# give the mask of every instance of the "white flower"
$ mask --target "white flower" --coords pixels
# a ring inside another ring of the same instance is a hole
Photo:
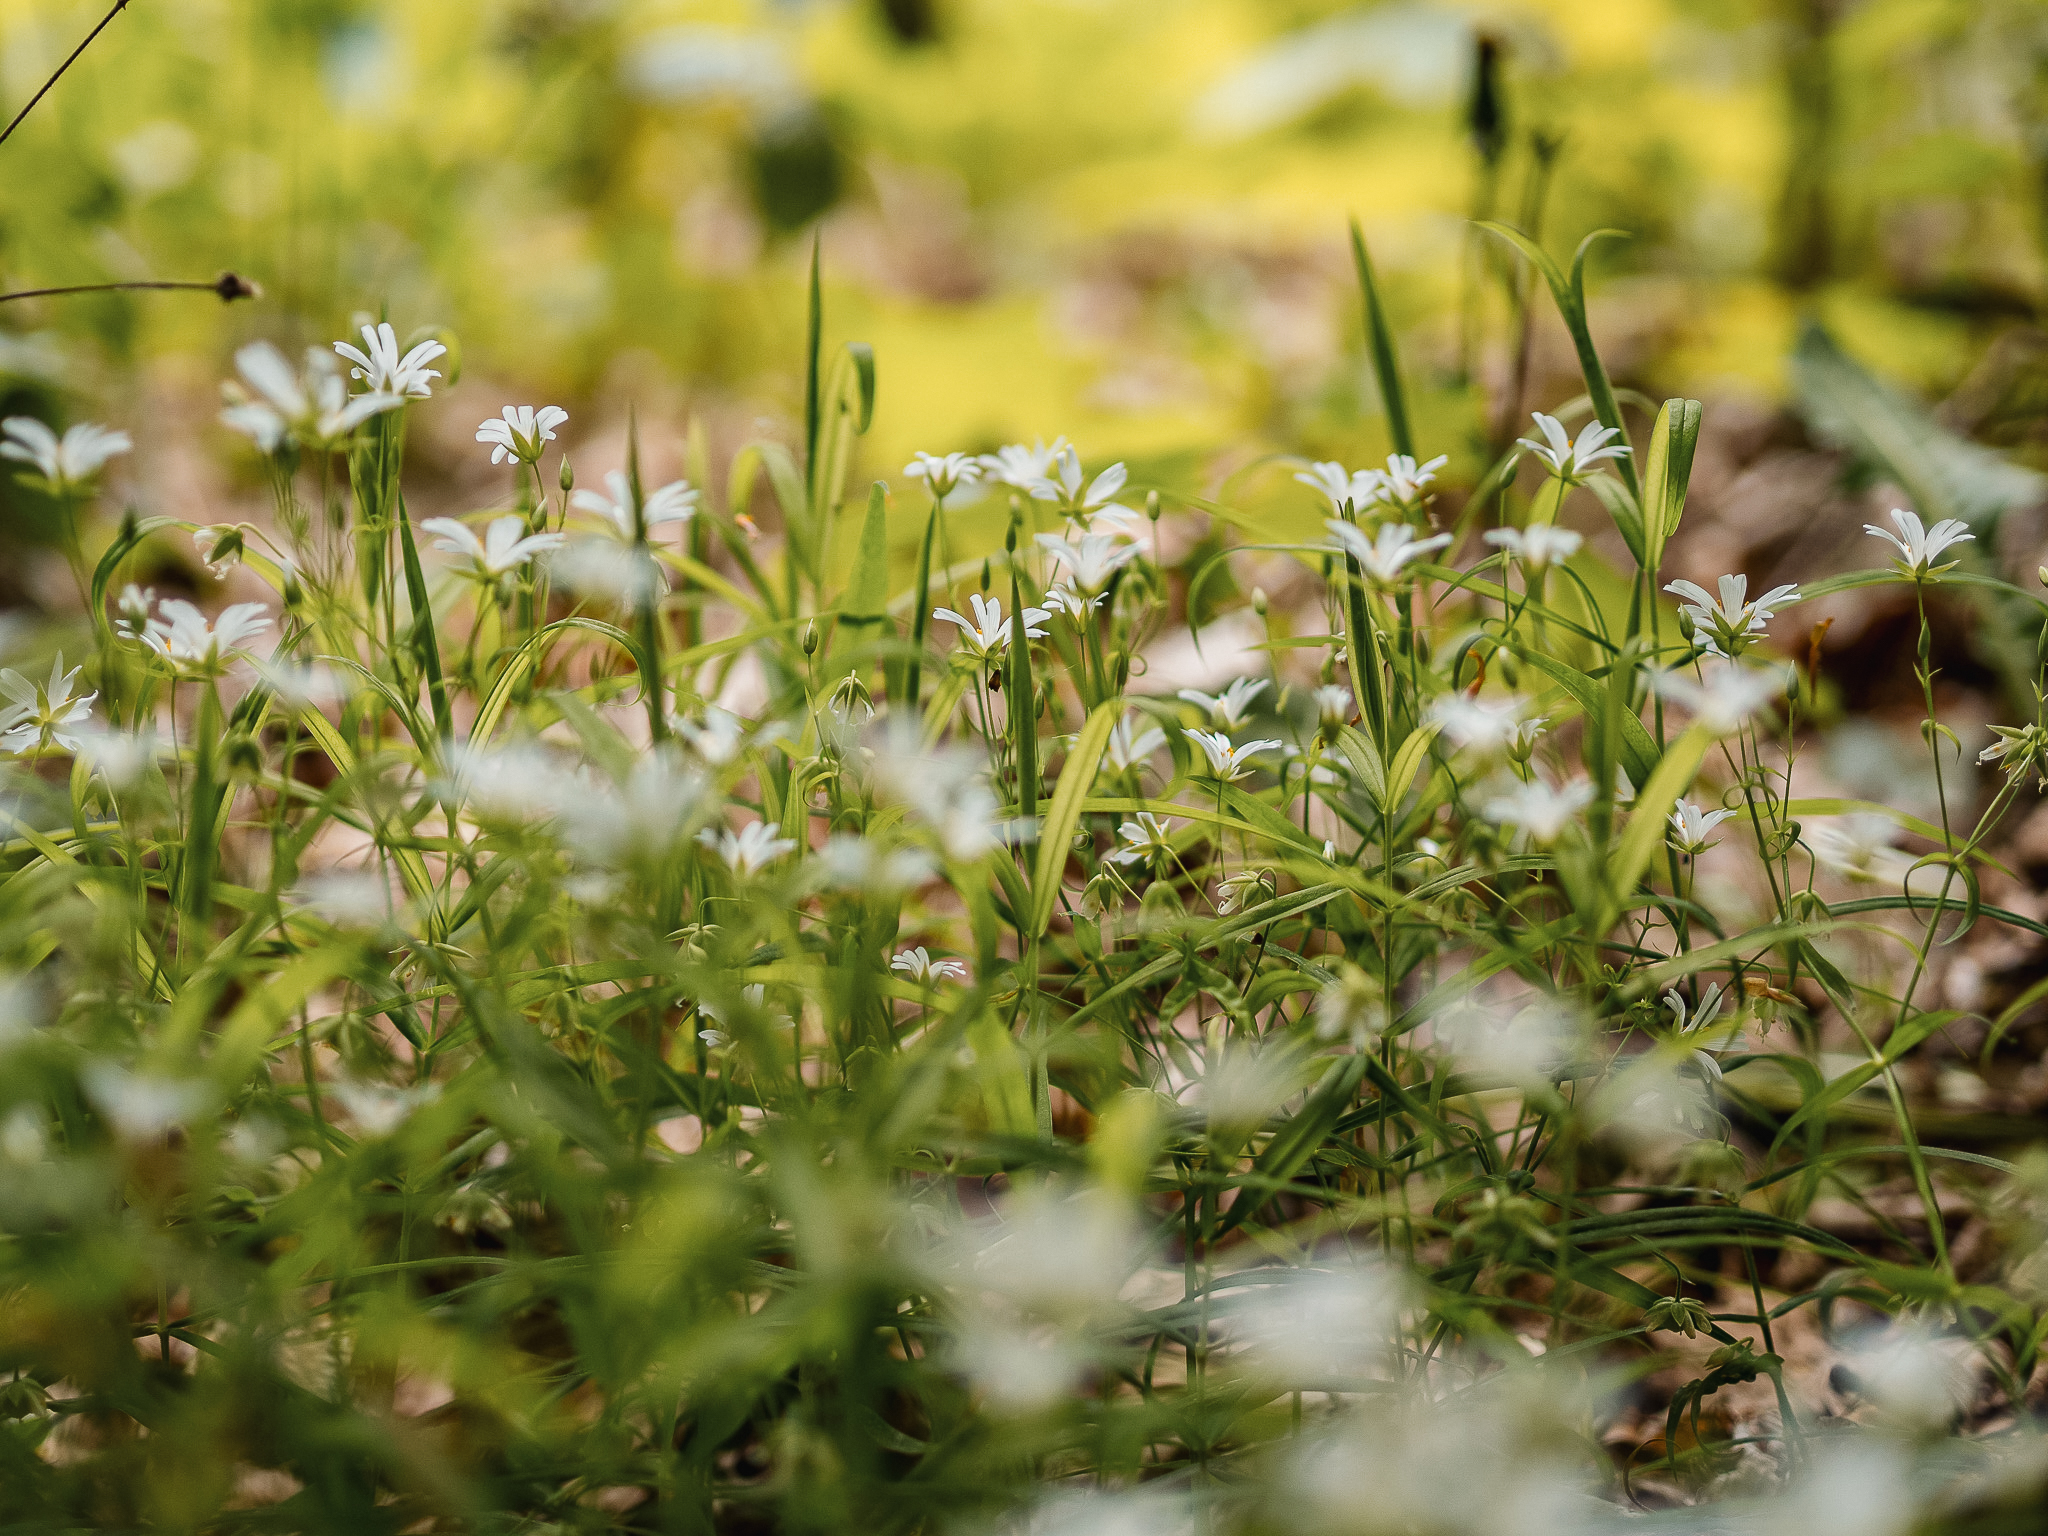
[[[241,527],[225,524],[196,529],[192,536],[195,548],[203,564],[215,579],[223,579],[241,563],[244,551],[244,541]]]
[[[698,836],[699,842],[716,853],[729,869],[741,875],[752,876],[781,856],[797,848],[794,840],[777,837],[779,822],[756,822],[748,825],[736,835],[728,829],[705,828]]]
[[[1320,491],[1329,499],[1333,511],[1342,512],[1348,504],[1354,514],[1361,514],[1384,498],[1387,479],[1381,471],[1373,469],[1350,472],[1340,463],[1333,461],[1314,462],[1309,471],[1295,473],[1295,480]]]
[[[525,519],[515,513],[492,519],[481,541],[463,522],[445,516],[423,520],[421,530],[436,534],[435,549],[467,558],[472,564],[471,575],[489,584],[530,561],[536,554],[563,546],[566,536],[554,532],[524,535]]]
[[[1257,740],[1235,747],[1223,733],[1191,729],[1185,733],[1188,739],[1198,745],[1204,754],[1211,776],[1226,782],[1233,782],[1252,771],[1251,758],[1269,751],[1281,750],[1283,743],[1277,740]]]
[[[1394,454],[1389,456],[1383,478],[1386,498],[1390,503],[1406,509],[1415,507],[1421,492],[1434,482],[1436,471],[1448,464],[1448,456],[1442,454],[1420,465],[1411,455]]]
[[[157,653],[179,666],[201,671],[219,665],[236,653],[249,651],[254,638],[272,626],[264,605],[252,602],[230,605],[210,625],[201,610],[181,599],[167,599],[160,604],[159,616],[142,637]]]
[[[371,868],[330,869],[305,878],[285,896],[296,907],[309,912],[340,928],[379,929],[392,918],[393,900],[388,878]]]
[[[714,766],[721,766],[733,760],[744,743],[747,729],[746,723],[736,715],[716,705],[707,705],[702,723],[685,720],[675,722],[675,727],[701,759]]]
[[[1081,592],[1092,595],[1103,591],[1117,570],[1141,553],[1139,547],[1105,534],[1088,534],[1075,543],[1051,534],[1040,534],[1036,542],[1053,559],[1065,567],[1073,583]]]
[[[933,497],[942,498],[959,486],[970,484],[980,477],[982,470],[981,461],[974,456],[957,452],[935,455],[920,450],[905,468],[905,474],[912,478],[923,480]]]
[[[12,669],[0,669],[0,693],[13,702],[0,713],[0,749],[17,753],[52,744],[72,753],[80,752],[84,740],[74,728],[89,723],[95,692],[75,696],[73,690],[83,667],[64,672],[61,652],[55,657],[47,683],[38,685]]]
[[[1147,762],[1166,742],[1165,732],[1157,727],[1148,727],[1142,730],[1136,729],[1131,717],[1125,716],[1112,728],[1106,750],[1108,761],[1119,771],[1126,772]]]
[[[1070,584],[1057,584],[1048,588],[1041,599],[1042,605],[1051,613],[1060,614],[1078,624],[1107,600],[1106,594],[1086,598]]]
[[[1996,740],[1978,753],[1977,762],[1985,765],[2000,764],[2008,774],[2021,775],[2048,755],[2048,728],[2036,724],[2022,727],[1991,726]]]
[[[1268,688],[1269,683],[1263,679],[1238,678],[1232,681],[1221,694],[1211,695],[1192,688],[1180,689],[1178,697],[1199,707],[1209,716],[1212,727],[1219,730],[1234,730],[1244,725],[1246,713],[1253,701]]]
[[[200,1081],[171,1079],[130,1072],[111,1061],[97,1060],[88,1062],[79,1073],[88,1096],[119,1135],[128,1140],[145,1141],[162,1135],[202,1109],[211,1096],[208,1086]]]
[[[605,493],[587,489],[574,492],[570,502],[575,509],[604,518],[621,539],[631,540],[636,535],[630,479],[624,472],[615,470],[604,475]],[[695,514],[700,494],[685,480],[676,480],[645,494],[639,523],[651,534],[656,527],[686,522]]]
[[[1005,620],[1000,600],[987,598],[977,593],[969,595],[974,617],[972,621],[950,609],[940,608],[934,610],[933,617],[952,623],[960,629],[963,646],[980,660],[988,662],[1004,651],[1012,640],[1017,619]],[[1020,615],[1026,638],[1043,638],[1046,632],[1039,627],[1051,617],[1044,608],[1029,607]]]
[[[1731,660],[1748,648],[1754,637],[1764,634],[1767,622],[1778,608],[1803,600],[1795,585],[1779,585],[1751,601],[1746,600],[1747,576],[1731,573],[1718,578],[1719,599],[1694,582],[1679,580],[1668,584],[1663,590],[1687,600],[1680,604],[1680,611],[1693,623],[1696,642],[1705,653]]]
[[[565,806],[587,799],[593,792],[586,780],[566,768],[561,759],[540,745],[529,741],[495,749],[458,749],[451,762],[451,792],[481,818],[493,822],[519,824],[553,817]]]
[[[31,465],[54,494],[82,488],[113,457],[131,451],[133,444],[127,433],[88,423],[78,423],[69,428],[60,439],[43,421],[19,415],[0,422],[0,456]]]
[[[1688,709],[1696,722],[1718,737],[1732,734],[1786,690],[1786,677],[1773,669],[1749,669],[1730,660],[1703,670],[1703,683],[1696,684],[1673,670],[1655,674],[1652,681],[1656,692]]]
[[[1145,863],[1164,864],[1172,857],[1171,820],[1149,812],[1138,812],[1135,819],[1121,824],[1119,834],[1126,844],[1107,856],[1113,862],[1126,865]]]
[[[123,589],[117,601],[117,606],[120,616],[115,625],[116,631],[129,638],[142,639],[149,625],[156,596],[153,588],[148,588],[129,583]]]
[[[705,774],[671,744],[638,756],[622,784],[595,783],[589,792],[564,797],[559,817],[564,837],[578,852],[595,863],[611,866],[665,864],[688,829],[718,809]]]
[[[1451,534],[1442,534],[1426,539],[1417,539],[1413,528],[1407,525],[1384,525],[1371,538],[1354,525],[1330,518],[1325,525],[1336,538],[1337,548],[1355,558],[1369,581],[1383,587],[1396,585],[1401,579],[1404,568],[1414,560],[1451,542]]]
[[[1216,909],[1219,915],[1229,915],[1252,902],[1265,888],[1270,878],[1266,871],[1248,870],[1219,881],[1216,899]]]
[[[1907,878],[1913,862],[1909,855],[1890,846],[1898,830],[1888,817],[1870,813],[1860,813],[1843,817],[1803,821],[1800,838],[1818,862],[1855,881],[1902,885]]]
[[[1681,1033],[1694,1033],[1706,1029],[1720,1014],[1724,1000],[1724,989],[1719,983],[1708,987],[1696,1008],[1689,1009],[1683,996],[1675,990],[1665,992],[1661,1002],[1674,1013],[1674,1029]]]
[[[933,960],[922,945],[898,953],[892,960],[890,969],[903,973],[922,985],[945,979],[966,980],[967,968],[963,962],[945,959]]]
[[[1330,684],[1316,687],[1313,696],[1317,705],[1319,725],[1325,728],[1333,728],[1343,725],[1351,718],[1354,708],[1354,701],[1349,691],[1341,686]]]
[[[1483,753],[1502,751],[1517,743],[1518,722],[1526,701],[1515,696],[1483,701],[1458,691],[1434,699],[1427,710],[1428,719],[1439,726],[1457,747],[1474,749]]]
[[[1610,440],[1620,435],[1617,429],[1605,426],[1595,419],[1586,422],[1574,442],[1556,418],[1537,412],[1531,415],[1547,442],[1540,443],[1528,438],[1517,439],[1519,444],[1531,450],[1559,478],[1578,484],[1594,465],[1606,460],[1618,460],[1629,455],[1632,450],[1625,444],[1610,446]]]
[[[1736,815],[1735,811],[1728,809],[1705,810],[1690,799],[1680,798],[1668,819],[1673,831],[1670,841],[1683,854],[1698,856],[1710,846],[1709,836],[1720,823]]]
[[[422,399],[431,397],[432,389],[428,381],[441,377],[440,372],[425,366],[447,353],[446,347],[435,339],[422,342],[401,356],[393,327],[388,322],[361,328],[366,350],[341,341],[333,344],[335,352],[354,365],[349,376],[364,382],[370,392]]]
[[[1114,501],[1128,479],[1126,465],[1119,463],[1108,466],[1083,491],[1083,476],[1077,453],[1070,447],[1062,447],[1055,456],[1051,472],[1028,487],[1034,498],[1056,503],[1067,517],[1087,524],[1091,532],[1097,527],[1095,519],[1103,519],[1101,526],[1112,528],[1126,526],[1136,515]]]
[[[154,736],[146,732],[127,732],[95,729],[80,737],[78,755],[115,790],[131,789],[156,760],[157,744]]]
[[[929,881],[935,872],[934,862],[926,850],[915,847],[896,847],[885,852],[866,838],[843,833],[829,837],[819,852],[814,865],[826,887],[885,895],[896,894]]]
[[[530,465],[537,463],[544,453],[544,445],[555,438],[555,428],[568,421],[568,412],[552,405],[540,407],[505,405],[500,417],[487,419],[477,429],[476,442],[493,445],[492,461],[493,465],[513,460]]]
[[[991,453],[981,455],[979,463],[986,476],[995,482],[1028,492],[1048,477],[1061,454],[1070,447],[1064,436],[1058,436],[1049,446],[1041,439],[1028,447],[1022,444],[1007,445]]]
[[[1900,551],[1900,563],[1910,574],[1921,575],[1950,568],[1954,561],[1939,565],[1933,564],[1946,549],[1961,543],[1975,540],[1965,523],[1956,519],[1945,519],[1926,530],[1916,512],[1894,508],[1889,515],[1898,529],[1897,535],[1874,525],[1865,525],[1866,533],[1887,540]]]
[[[1584,543],[1580,533],[1551,524],[1536,524],[1524,529],[1500,528],[1489,530],[1484,534],[1485,541],[1505,550],[1528,571],[1542,571],[1552,564],[1568,560]]]
[[[222,386],[228,404],[220,417],[225,425],[250,437],[264,453],[274,453],[289,436],[310,447],[325,447],[345,438],[370,417],[405,405],[403,394],[376,390],[352,397],[332,355],[309,348],[304,376],[296,375],[281,351],[265,340],[240,348],[235,363],[248,389],[231,382]]]
[[[440,1094],[440,1084],[431,1082],[396,1088],[378,1084],[339,1079],[329,1089],[345,1110],[364,1138],[386,1137],[401,1128],[417,1109],[436,1101]]]
[[[1482,807],[1482,813],[1488,820],[1517,827],[1539,845],[1555,841],[1578,811],[1590,803],[1594,795],[1594,786],[1588,778],[1578,777],[1558,789],[1539,779],[1524,783],[1516,783],[1509,792],[1489,799]]]

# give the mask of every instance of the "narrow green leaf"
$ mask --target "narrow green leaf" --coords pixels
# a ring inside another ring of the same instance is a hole
[[[1353,774],[1375,805],[1385,806],[1387,800],[1387,771],[1377,748],[1369,738],[1352,726],[1346,725],[1339,728],[1337,744],[1345,756]]]
[[[1412,456],[1416,453],[1393,334],[1382,305],[1373,268],[1358,221],[1354,217],[1349,228],[1356,273],[1361,292],[1376,381],[1387,415],[1390,435],[1396,453]]]
[[[886,484],[879,480],[872,483],[860,533],[853,572],[841,606],[845,621],[856,624],[879,623],[886,617],[888,566]]]
[[[1050,922],[1069,848],[1080,821],[1083,803],[1092,787],[1111,732],[1123,713],[1124,701],[1120,696],[1100,704],[1088,715],[1062,767],[1039,838],[1033,872],[1030,935],[1042,935]]]
[[[1609,861],[1607,884],[1609,901],[1619,901],[1635,888],[1665,837],[1669,815],[1676,801],[1694,781],[1711,739],[1703,728],[1695,724],[1670,745],[1646,781],[1641,785],[1627,826]]]

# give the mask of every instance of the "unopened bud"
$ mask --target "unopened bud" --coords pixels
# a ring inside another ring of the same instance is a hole
[[[1263,618],[1268,614],[1268,598],[1262,587],[1254,586],[1251,597],[1252,605],[1256,614]]]
[[[806,623],[802,639],[802,646],[804,653],[807,657],[815,655],[819,645],[819,638],[815,620]]]
[[[980,573],[980,589],[984,594],[989,590],[991,583],[991,565],[989,560],[985,559]]]
[[[560,488],[565,494],[573,490],[575,482],[575,478],[572,464],[566,453],[561,460],[559,479]]]
[[[1147,493],[1146,506],[1146,515],[1154,524],[1158,521],[1162,513],[1161,500],[1158,492],[1154,490]]]
[[[281,565],[282,575],[281,593],[286,609],[296,609],[302,604],[304,597],[303,587],[294,564],[285,560]]]

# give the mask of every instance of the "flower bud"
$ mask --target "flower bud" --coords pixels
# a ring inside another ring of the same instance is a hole
[[[1156,524],[1162,514],[1161,500],[1158,492],[1154,490],[1147,493],[1146,506],[1146,514],[1149,520]]]
[[[572,463],[565,453],[561,459],[559,482],[561,491],[566,494],[574,489],[575,479]]]
[[[1262,618],[1268,614],[1269,600],[1262,587],[1254,586],[1251,597],[1252,606],[1256,614]]]
[[[819,645],[819,637],[815,620],[807,622],[802,638],[802,646],[804,654],[808,657],[816,655]]]
[[[263,763],[262,749],[256,739],[247,731],[237,730],[228,734],[223,743],[223,758],[230,776],[240,778],[252,778],[260,774]]]

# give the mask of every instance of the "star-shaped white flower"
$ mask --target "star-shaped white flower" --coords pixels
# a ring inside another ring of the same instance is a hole
[[[1364,575],[1374,586],[1391,587],[1403,581],[1405,568],[1415,560],[1450,543],[1452,535],[1442,534],[1418,540],[1415,528],[1407,525],[1383,525],[1371,536],[1352,524],[1329,518],[1325,525],[1335,537],[1338,548],[1356,559]]]
[[[1625,444],[1613,445],[1610,441],[1620,435],[1617,429],[1602,425],[1596,418],[1582,426],[1575,442],[1556,418],[1537,412],[1531,414],[1545,441],[1541,444],[1527,437],[1517,441],[1547,465],[1554,476],[1572,483],[1580,483],[1594,466],[1606,460],[1617,460],[1630,455],[1632,450]]]
[[[1338,461],[1318,461],[1308,471],[1295,473],[1294,479],[1323,493],[1330,503],[1332,510],[1341,513],[1348,506],[1356,516],[1378,504],[1386,495],[1386,476],[1376,468],[1350,472]]]
[[[1102,527],[1113,530],[1130,525],[1136,514],[1114,501],[1129,477],[1124,463],[1109,465],[1083,490],[1083,475],[1076,451],[1071,446],[1060,449],[1048,474],[1028,487],[1034,498],[1055,503],[1068,518],[1082,523],[1092,532]]]
[[[1724,989],[1719,983],[1708,987],[1696,1007],[1689,1008],[1683,996],[1675,990],[1667,991],[1662,998],[1663,1005],[1671,1009],[1674,1016],[1674,1029],[1682,1034],[1696,1033],[1710,1026],[1721,1012],[1725,996]]]
[[[1211,777],[1227,782],[1234,782],[1254,770],[1250,758],[1269,752],[1281,750],[1284,745],[1280,740],[1262,739],[1234,746],[1223,733],[1190,729],[1184,734],[1203,751]]]
[[[112,457],[131,451],[133,444],[127,433],[88,423],[76,423],[59,438],[46,424],[33,417],[17,416],[0,423],[0,456],[30,465],[54,495],[84,488]]]
[[[1319,726],[1332,729],[1349,722],[1354,710],[1354,701],[1350,691],[1338,685],[1328,684],[1317,687],[1312,694],[1317,706]]]
[[[1777,609],[1803,600],[1795,585],[1773,587],[1753,601],[1746,600],[1747,576],[1733,573],[1718,578],[1719,599],[1694,582],[1682,580],[1672,581],[1663,590],[1684,599],[1679,610],[1694,626],[1696,644],[1707,654],[1731,660],[1750,647],[1755,637],[1765,634],[1767,624]]]
[[[76,696],[73,691],[83,667],[64,671],[61,651],[55,658],[47,683],[39,685],[12,669],[0,669],[0,692],[12,703],[0,713],[0,749],[18,753],[52,744],[74,754],[82,750],[82,737],[74,728],[88,724],[97,691]]]
[[[566,537],[558,532],[524,535],[525,519],[514,513],[491,520],[482,539],[455,518],[439,517],[422,521],[421,530],[438,535],[433,547],[437,550],[463,557],[471,562],[471,575],[488,584],[529,562],[537,554],[563,546]]]
[[[370,392],[424,399],[432,395],[431,380],[441,378],[440,372],[426,366],[446,354],[447,348],[437,340],[425,340],[401,355],[393,327],[387,322],[362,328],[364,349],[345,342],[333,343],[335,352],[351,363],[350,377],[364,382]]]
[[[1735,811],[1727,809],[1705,810],[1690,799],[1680,798],[1668,819],[1673,830],[1669,840],[1679,852],[1692,856],[1704,853],[1710,845],[1710,833],[1722,822],[1736,815]]]
[[[1108,856],[1111,862],[1129,866],[1144,863],[1163,865],[1172,857],[1171,820],[1149,812],[1139,812],[1134,819],[1121,824],[1118,833],[1124,843]]]
[[[1064,436],[1057,436],[1049,446],[1041,438],[1032,445],[1012,444],[980,456],[979,464],[988,479],[1027,493],[1050,475],[1060,455],[1071,446]]]
[[[1945,519],[1925,529],[1916,512],[1894,508],[1890,515],[1898,530],[1896,534],[1873,525],[1865,525],[1866,533],[1887,540],[1899,550],[1898,562],[1909,574],[1920,576],[1951,568],[1955,562],[1935,563],[1944,551],[1957,544],[1975,540],[1965,523],[1957,519]]]
[[[898,953],[891,961],[891,969],[906,975],[912,980],[921,984],[928,984],[941,980],[966,980],[967,968],[963,962],[950,959],[933,959],[922,945]]]
[[[1579,811],[1592,801],[1595,791],[1593,783],[1580,776],[1557,788],[1540,779],[1515,783],[1510,790],[1487,800],[1480,810],[1488,820],[1515,827],[1540,846],[1555,842]]]
[[[1440,696],[1430,704],[1427,715],[1457,747],[1485,753],[1501,752],[1516,744],[1516,735],[1526,701],[1515,696],[1484,700],[1458,692]]]
[[[1270,686],[1267,680],[1240,677],[1230,682],[1220,694],[1212,695],[1190,687],[1179,690],[1178,697],[1199,707],[1208,715],[1212,726],[1219,730],[1233,730],[1241,727],[1252,703]]]
[[[933,617],[952,623],[960,629],[962,645],[980,660],[986,662],[1001,654],[1011,642],[1018,620],[1004,618],[1001,601],[978,594],[970,594],[969,601],[974,613],[972,620],[950,609],[940,608],[933,610]],[[1027,607],[1021,616],[1024,634],[1028,638],[1043,638],[1046,632],[1041,627],[1051,616],[1044,608]]]
[[[1551,524],[1537,524],[1524,529],[1502,528],[1488,530],[1484,535],[1485,541],[1505,550],[1528,571],[1541,571],[1569,559],[1583,544],[1580,533]]]
[[[483,421],[476,431],[476,441],[493,446],[492,465],[514,460],[529,465],[536,464],[544,453],[546,443],[554,440],[556,428],[568,421],[567,411],[552,405],[540,407],[505,405],[500,416]]]
[[[570,503],[576,510],[603,518],[620,539],[631,540],[636,532],[630,481],[625,473],[614,469],[604,476],[605,492],[585,489],[574,492]],[[700,493],[681,478],[644,494],[640,522],[650,534],[658,527],[688,522],[698,508]]]
[[[1674,671],[1657,672],[1652,679],[1655,692],[1689,710],[1695,722],[1717,736],[1731,735],[1787,690],[1786,676],[1773,669],[1751,669],[1728,660],[1704,669],[1699,684]]]
[[[1059,613],[1078,624],[1107,601],[1107,593],[1087,598],[1071,585],[1062,583],[1048,588],[1041,599],[1041,605],[1051,613]]]
[[[1418,504],[1424,490],[1434,483],[1436,472],[1448,463],[1448,455],[1441,455],[1421,464],[1412,455],[1392,454],[1387,460],[1383,478],[1385,499],[1392,504],[1403,509],[1414,509]]]
[[[296,374],[283,354],[268,341],[257,341],[237,351],[235,364],[247,387],[231,381],[222,387],[228,403],[221,416],[222,423],[252,439],[263,453],[275,453],[289,437],[307,448],[329,448],[351,435],[363,422],[378,414],[403,407],[406,397],[395,392],[373,391],[351,397],[334,357],[318,349],[309,349],[304,375]]]
[[[905,474],[911,478],[923,480],[933,497],[942,498],[958,487],[975,482],[982,473],[982,462],[974,456],[958,452],[936,455],[919,451],[905,468]]]
[[[1076,541],[1049,534],[1040,534],[1036,541],[1049,557],[1065,568],[1076,588],[1084,594],[1094,595],[1103,591],[1117,571],[1141,553],[1139,547],[1106,534],[1088,534]]]
[[[216,668],[236,654],[248,651],[256,637],[271,627],[272,621],[262,603],[238,603],[225,608],[211,624],[197,607],[181,599],[165,599],[160,606],[158,615],[141,638],[162,656],[184,669],[201,670]]]
[[[1151,756],[1166,745],[1165,732],[1155,726],[1138,729],[1131,717],[1127,716],[1118,721],[1111,731],[1106,751],[1107,760],[1119,771],[1127,772],[1148,762]]]
[[[794,850],[797,846],[794,840],[778,837],[779,823],[754,822],[746,826],[736,835],[728,829],[706,828],[697,835],[699,842],[716,853],[729,869],[744,876],[752,876],[781,856]]]

